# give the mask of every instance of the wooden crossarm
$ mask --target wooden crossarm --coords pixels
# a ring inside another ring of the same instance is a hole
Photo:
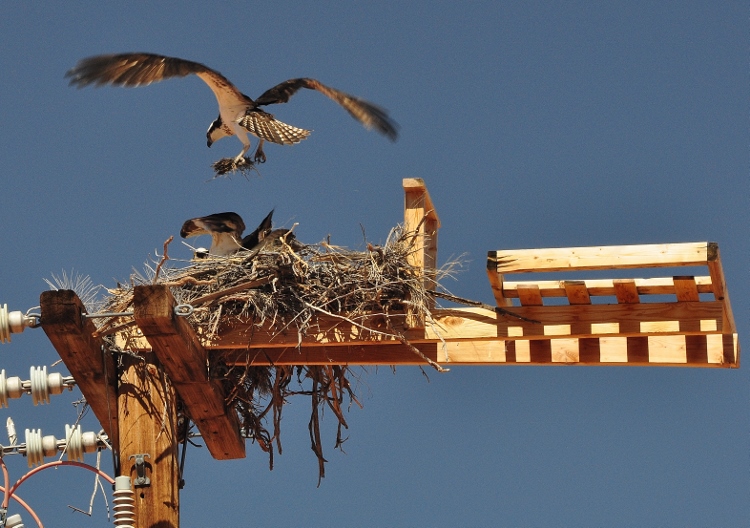
[[[40,296],[41,316],[41,326],[70,372],[104,430],[114,444],[118,446],[119,438],[117,420],[117,400],[116,385],[117,375],[112,354],[103,350],[103,340],[93,337],[96,328],[92,321],[82,316],[87,311],[76,293],[70,290],[44,291]]]
[[[159,361],[185,404],[188,415],[193,419],[213,457],[217,459],[245,458],[245,444],[240,435],[238,417],[233,410],[226,407],[220,381],[209,377],[208,366],[208,355],[195,332],[185,319],[174,314],[176,303],[168,287],[161,285],[135,286],[134,293],[134,311],[136,323],[152,347]]]

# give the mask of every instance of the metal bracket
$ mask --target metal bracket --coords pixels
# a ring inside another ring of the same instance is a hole
[[[125,312],[104,312],[92,314],[84,313],[81,316],[87,319],[118,317],[130,317],[134,316],[134,311],[127,311]],[[173,312],[175,316],[184,317],[191,315],[195,308],[189,304],[179,304],[174,307]],[[38,314],[28,314],[27,316],[31,318],[39,318]]]
[[[136,477],[134,480],[134,487],[141,487],[150,486],[150,478],[146,476],[146,463],[144,459],[146,457],[150,457],[148,453],[141,454],[131,455],[128,460],[135,459]]]

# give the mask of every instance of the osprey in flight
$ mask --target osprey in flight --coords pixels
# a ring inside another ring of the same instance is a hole
[[[228,256],[235,253],[241,249],[250,250],[260,250],[277,241],[281,237],[287,234],[287,242],[295,251],[303,247],[287,229],[271,230],[273,209],[252,233],[244,237],[241,236],[245,229],[245,225],[241,217],[233,212],[228,212],[213,214],[208,216],[191,219],[184,222],[180,234],[183,239],[204,234],[210,234],[212,238],[212,244],[208,253],[217,256]]]
[[[316,80],[308,78],[296,78],[285,81],[268,90],[255,100],[243,94],[222,74],[202,64],[178,58],[145,53],[125,53],[95,56],[83,59],[73,68],[66,73],[71,85],[82,87],[92,84],[99,86],[108,84],[127,87],[135,87],[161,81],[165,79],[195,74],[207,84],[216,97],[219,107],[219,117],[211,123],[206,135],[208,148],[220,138],[235,135],[243,143],[243,150],[233,159],[236,164],[242,163],[251,145],[248,133],[260,138],[254,156],[255,162],[262,163],[267,159],[263,151],[264,140],[279,144],[295,144],[308,137],[311,131],[292,126],[275,119],[273,115],[262,110],[263,106],[287,102],[301,88],[316,90],[338,103],[353,117],[367,128],[373,128],[393,141],[398,137],[397,126],[390,118],[385,110],[369,102],[324,85]]]

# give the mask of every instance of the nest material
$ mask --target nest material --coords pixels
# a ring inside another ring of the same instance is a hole
[[[223,158],[213,163],[212,167],[216,173],[216,177],[223,176],[232,173],[238,172],[244,176],[246,176],[246,172],[257,170],[253,161],[248,157],[243,157],[239,162],[234,158]]]
[[[282,236],[275,245],[259,251],[240,251],[230,257],[210,257],[191,261],[184,267],[163,266],[164,260],[150,273],[153,277],[134,277],[133,283],[159,283],[169,285],[178,303],[190,304],[194,309],[188,320],[206,342],[212,342],[222,328],[239,322],[282,332],[296,331],[299,343],[309,331],[313,330],[320,315],[337,318],[376,338],[386,334],[397,339],[421,355],[390,323],[397,318],[403,319],[407,307],[414,316],[429,318],[435,292],[425,290],[423,269],[410,265],[409,254],[415,250],[418,234],[396,227],[391,232],[384,246],[367,245],[367,251],[351,251],[325,243],[313,246],[292,246]],[[293,395],[306,395],[312,399],[312,412],[309,425],[312,448],[319,460],[319,476],[324,477],[324,458],[320,440],[319,415],[322,408],[328,407],[338,419],[337,447],[343,443],[342,428],[348,428],[343,412],[345,399],[358,404],[350,381],[355,374],[346,366],[300,366],[293,367],[212,367],[212,375],[222,377],[228,405],[238,413],[243,432],[269,454],[272,468],[274,443],[281,453],[280,424],[285,399]],[[110,292],[104,311],[117,312],[132,309],[133,287],[120,287]],[[121,335],[135,329],[132,320],[112,319],[100,323],[99,334],[106,335],[118,331]],[[386,327],[369,328],[366,323],[374,315],[386,320]],[[461,262],[448,263],[434,280],[451,273]]]

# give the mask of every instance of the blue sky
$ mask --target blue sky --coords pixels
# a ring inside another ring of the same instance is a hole
[[[128,278],[188,218],[233,209],[252,225],[274,207],[277,226],[297,223],[300,240],[362,247],[361,224],[372,242],[382,242],[402,216],[402,177],[424,178],[442,221],[439,261],[465,253],[470,262],[449,289],[463,297],[493,302],[484,267],[488,250],[564,246],[718,241],[741,340],[748,337],[748,8],[745,2],[496,2],[204,3],[1,3],[0,15],[0,155],[4,172],[0,197],[0,302],[21,311],[36,304],[50,274],[73,269],[108,287]],[[325,415],[327,474],[320,488],[307,431],[309,401],[291,401],[283,425],[283,452],[269,473],[267,458],[252,444],[245,460],[218,463],[201,448],[188,452],[181,525],[388,526],[736,526],[747,522],[750,485],[747,370],[650,368],[466,367],[425,379],[417,368],[367,369],[357,389],[365,408],[351,408],[345,454],[334,450],[334,419]],[[294,148],[268,145],[260,176],[209,181],[213,160],[238,153],[240,143],[230,138],[206,149],[204,132],[217,113],[213,94],[194,76],[138,89],[72,89],[62,76],[85,55],[144,50],[202,62],[222,72],[251,97],[288,78],[307,76],[385,106],[402,128],[397,144],[359,126],[324,96],[309,92],[272,111],[282,120],[315,132]],[[102,526],[105,516],[100,496],[91,519],[71,512],[67,505],[87,509],[93,483],[88,473],[68,468],[47,471],[25,483],[19,491],[49,526]],[[13,416],[19,429],[37,428],[59,437],[75,418],[73,393],[40,408],[18,399],[0,417]],[[52,364],[58,356],[41,331],[28,331],[2,347],[2,369],[26,379],[30,365]],[[25,459],[8,459],[13,479],[25,473]],[[172,244],[171,256],[190,256],[184,245]]]

